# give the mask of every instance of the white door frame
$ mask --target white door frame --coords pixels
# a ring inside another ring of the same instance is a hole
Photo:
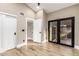
[[[4,12],[0,12],[0,14],[2,14],[12,16],[17,17],[17,15],[12,14]]]

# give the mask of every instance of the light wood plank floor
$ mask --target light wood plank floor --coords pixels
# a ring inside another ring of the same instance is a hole
[[[64,46],[52,43],[45,43],[41,44],[35,43],[28,43],[28,45],[27,46],[23,46],[23,47],[17,49],[17,48],[9,50],[5,52],[0,54],[2,56],[79,56],[79,50],[78,50],[74,48]]]

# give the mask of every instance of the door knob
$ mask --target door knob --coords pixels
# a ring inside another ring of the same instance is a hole
[[[16,32],[14,32],[14,35],[16,35]]]

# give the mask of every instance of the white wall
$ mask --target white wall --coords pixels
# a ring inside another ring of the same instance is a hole
[[[48,40],[48,34],[47,36],[48,30],[47,31],[48,27],[48,17],[47,13],[43,10],[43,40],[44,38],[43,42],[47,42]]]
[[[48,20],[55,20],[56,19],[69,17],[75,16],[75,44],[78,45],[79,45],[79,4],[72,6],[58,11],[52,13],[48,15]]]

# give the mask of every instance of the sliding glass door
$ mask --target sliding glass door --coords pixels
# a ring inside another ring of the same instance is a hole
[[[50,41],[55,42],[57,42],[57,22],[55,20],[54,22],[50,22],[50,30],[49,28],[50,32],[50,37],[49,41],[52,42]]]
[[[60,43],[64,44],[71,45],[72,39],[72,20],[63,20],[61,21],[60,22]]]
[[[55,20],[49,21],[48,24],[48,38],[49,42],[52,42],[63,45],[74,47],[74,17],[68,17],[70,18],[66,18]]]

